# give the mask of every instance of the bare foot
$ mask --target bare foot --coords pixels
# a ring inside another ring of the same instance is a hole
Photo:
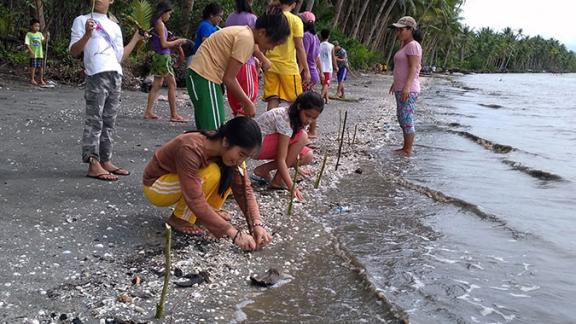
[[[404,157],[411,157],[412,153],[411,151],[407,150],[400,148],[402,149],[398,149],[394,150],[394,152]]]
[[[260,168],[258,167],[254,169],[254,174],[259,177],[263,179],[268,183],[270,183],[272,180],[272,178],[269,173],[262,172]]]
[[[151,114],[146,114],[144,115],[144,119],[153,120],[159,119],[159,116],[153,113],[149,113]]]
[[[131,174],[130,173],[129,171],[123,168],[119,167],[115,165],[110,161],[105,161],[107,162],[102,162],[100,163],[103,169],[115,175],[127,176]]]
[[[43,78],[40,82],[41,85],[46,85],[47,84],[45,80]]]
[[[230,222],[232,218],[231,217],[230,213],[228,211],[221,209],[219,210],[215,210],[215,212],[225,220],[225,221]]]
[[[33,80],[31,80],[31,84],[34,85],[38,85],[37,81]]]
[[[112,174],[101,165],[99,161],[95,159],[91,159],[89,163],[89,167],[87,175],[89,177],[107,181],[115,181],[119,179],[116,175]]]
[[[169,225],[176,231],[186,234],[193,235],[203,235],[206,231],[202,228],[195,224],[191,223],[179,218],[172,214],[166,222]]]

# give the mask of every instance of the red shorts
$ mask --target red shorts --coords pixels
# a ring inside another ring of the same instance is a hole
[[[329,85],[331,80],[332,73],[330,72],[323,72],[324,76],[324,83],[323,81],[322,85]]]
[[[240,85],[244,92],[253,103],[256,103],[256,99],[258,94],[258,75],[257,70],[255,64],[244,64],[241,68],[236,77]],[[239,113],[243,113],[243,108],[240,101],[232,95],[230,91],[227,91],[227,95],[229,104],[232,110],[234,116],[238,115]]]
[[[280,133],[274,133],[265,136],[258,156],[256,160],[275,160],[277,156],[279,139]],[[300,130],[295,137],[290,139],[289,143],[290,145],[297,142],[303,134],[304,130]],[[312,149],[305,145],[300,152],[300,157],[312,151]]]

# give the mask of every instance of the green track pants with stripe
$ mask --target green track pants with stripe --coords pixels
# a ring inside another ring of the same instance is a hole
[[[219,84],[209,81],[196,73],[195,71],[188,69],[187,71],[186,82],[189,95],[194,107],[195,122],[198,130],[214,130],[219,128],[225,121],[224,101],[222,88]]]

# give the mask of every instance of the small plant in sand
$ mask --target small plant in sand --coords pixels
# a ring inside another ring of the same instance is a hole
[[[171,227],[167,224],[165,224],[166,229],[164,234],[165,238],[165,246],[164,251],[165,259],[164,280],[160,300],[156,307],[156,311],[155,318],[159,319],[163,318],[164,314],[164,307],[166,300],[168,292],[168,288],[170,281],[171,257],[171,238],[172,234]]]
[[[295,172],[294,174],[292,186],[290,190],[290,198],[288,208],[288,215],[290,215],[292,214],[293,206],[295,198],[295,194],[296,182],[299,171],[299,166],[300,162],[299,157],[296,161],[295,168]]]

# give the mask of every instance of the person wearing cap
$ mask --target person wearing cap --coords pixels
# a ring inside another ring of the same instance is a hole
[[[324,82],[324,75],[322,71],[322,67],[320,61],[320,41],[316,34],[315,27],[315,16],[311,11],[306,11],[299,14],[299,16],[302,20],[304,27],[303,43],[306,54],[307,62],[310,73],[310,82],[303,86],[303,91],[310,91],[314,90],[315,85],[320,81]],[[308,136],[311,140],[316,138],[316,121],[313,121],[308,128]],[[304,78],[304,71],[301,71],[301,77]]]
[[[403,147],[395,151],[407,157],[411,156],[415,137],[415,130],[413,116],[416,105],[416,101],[420,92],[420,85],[418,77],[421,67],[422,49],[420,43],[422,38],[415,19],[409,16],[406,16],[401,18],[395,23],[390,26],[390,28],[395,28],[397,38],[401,43],[400,48],[394,56],[393,82],[388,93],[394,93],[397,105],[397,117],[403,132]]]
[[[303,35],[304,33],[302,20],[290,12],[297,6],[298,0],[279,0],[278,2],[282,9],[290,25],[291,33],[287,41],[283,44],[266,53],[266,57],[271,61],[272,65],[264,74],[264,92],[263,97],[266,102],[268,110],[278,107],[281,101],[290,103],[294,102],[300,93],[302,93],[302,87],[310,81],[310,73],[303,44]],[[301,70],[303,76],[300,75]]]

